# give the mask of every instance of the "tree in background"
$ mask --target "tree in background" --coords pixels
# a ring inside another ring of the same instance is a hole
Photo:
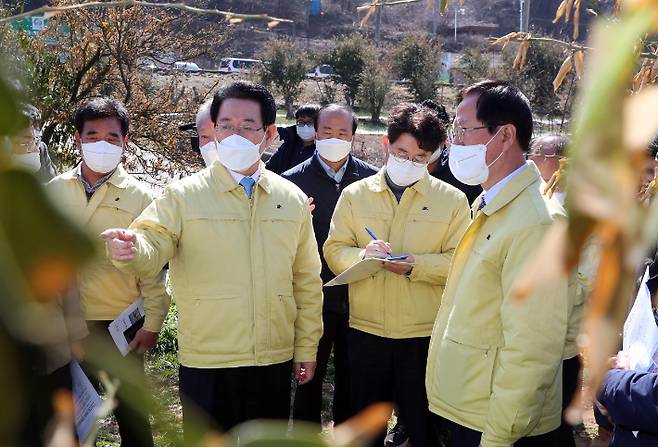
[[[493,71],[490,65],[491,52],[488,54],[483,52],[480,48],[474,47],[476,48],[467,48],[462,51],[459,67],[464,76],[464,81],[467,85],[489,78],[493,77]]]
[[[259,73],[260,82],[264,85],[272,87],[275,92],[283,97],[286,111],[286,118],[294,118],[294,101],[296,101],[302,92],[302,83],[306,79],[307,65],[307,60],[303,53],[289,40],[276,39],[270,42],[267,50],[260,55],[260,59],[268,62],[260,66]]]
[[[380,121],[380,115],[387,95],[391,88],[391,83],[388,69],[374,57],[370,57],[366,61],[364,68],[360,75],[360,79],[361,83],[359,93],[360,102],[366,104],[371,114],[371,121],[376,123]]]
[[[97,95],[109,95],[124,102],[131,113],[131,137],[126,164],[131,171],[153,179],[163,173],[186,172],[193,167],[197,157],[190,150],[181,151],[177,144],[179,140],[178,126],[194,115],[198,99],[183,87],[179,79],[182,74],[172,72],[159,76],[145,67],[154,64],[167,64],[171,67],[174,61],[194,59],[227,42],[227,26],[218,22],[213,27],[200,30],[193,24],[193,15],[176,11],[155,10],[145,15],[143,8],[133,7],[123,9],[81,10],[60,14],[53,18],[44,32],[33,38],[19,32],[5,32],[0,38],[0,56],[12,66],[10,77],[21,80],[26,97],[41,110],[44,125],[42,139],[50,147],[54,161],[62,168],[70,167],[79,158],[72,137],[74,131],[72,117],[77,106],[82,100]]]
[[[394,52],[393,57],[393,65],[400,79],[405,79],[409,81],[410,88],[414,96],[416,101],[421,102],[427,99],[433,99],[435,92],[435,82],[437,81],[440,71],[440,45],[425,34],[414,34],[406,36]]]
[[[497,76],[502,79],[508,79],[516,84],[527,96],[536,111],[545,114],[551,114],[560,112],[559,103],[560,99],[554,90],[553,81],[565,57],[562,48],[545,42],[536,42],[528,48],[525,66],[519,70],[514,70],[512,61],[516,58],[514,50],[503,51],[503,65],[496,70]],[[569,80],[574,76],[569,75]]]
[[[336,81],[344,86],[344,93],[346,102],[349,106],[353,106],[358,95],[362,80],[361,74],[364,69],[367,58],[371,55],[376,54],[376,48],[361,35],[356,33],[349,36],[340,38],[332,49],[321,57],[321,61],[332,66],[337,76]]]

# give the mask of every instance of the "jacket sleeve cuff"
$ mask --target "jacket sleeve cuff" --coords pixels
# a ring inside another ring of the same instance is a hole
[[[293,361],[297,363],[300,362],[315,362],[316,360],[317,348],[311,347],[295,347]]]
[[[156,333],[160,332],[162,325],[164,321],[164,318],[148,317],[150,316],[146,315],[144,323],[143,328],[144,329],[150,332],[154,332]]]

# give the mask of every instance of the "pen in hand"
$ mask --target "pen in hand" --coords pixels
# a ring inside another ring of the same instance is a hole
[[[379,240],[379,239],[368,227],[364,227],[365,229],[365,230],[373,240]],[[391,253],[387,251],[387,255],[390,256],[391,256]]]

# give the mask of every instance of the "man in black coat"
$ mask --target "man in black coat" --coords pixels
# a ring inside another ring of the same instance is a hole
[[[297,109],[295,113],[296,125],[285,127],[278,127],[279,137],[283,142],[277,150],[266,163],[266,168],[271,171],[280,174],[294,167],[310,158],[315,153],[315,134],[314,123],[320,106],[313,104],[306,104]]]
[[[322,252],[322,247],[327,238],[331,219],[340,194],[348,185],[376,173],[377,168],[350,155],[358,122],[350,108],[333,104],[323,107],[318,113],[315,121],[316,141],[316,153],[307,160],[281,175],[294,183],[313,199],[315,206],[313,213],[313,225],[322,262],[322,279],[325,283],[335,277],[327,265]],[[324,332],[319,344],[315,377],[308,383],[297,388],[293,414],[294,419],[320,423],[320,413],[322,405],[322,385],[332,347],[334,352],[335,380],[333,406],[333,420],[337,424],[346,420],[351,416],[350,392],[346,337],[348,332],[349,307],[347,285],[324,288],[323,316]]]

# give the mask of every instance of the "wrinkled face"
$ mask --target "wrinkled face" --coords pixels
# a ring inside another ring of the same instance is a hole
[[[316,132],[316,140],[322,140],[331,138],[335,138],[347,141],[353,141],[353,123],[351,114],[344,110],[325,110],[320,112],[318,119],[318,124]]]
[[[35,130],[33,127],[29,126],[18,133],[14,138],[14,142],[16,143],[12,145],[13,153],[17,155],[35,152],[39,152],[38,142],[38,138],[35,134]]]
[[[554,173],[558,170],[560,166],[559,162],[561,158],[555,145],[549,140],[540,140],[535,144],[533,145],[528,156],[528,160],[533,161],[537,166],[544,181],[549,181]]]
[[[215,136],[218,142],[232,135],[237,134],[256,144],[262,143],[266,130],[263,125],[261,113],[261,106],[257,101],[245,99],[228,98],[222,102],[221,106],[218,112],[217,121],[215,128]]]
[[[101,119],[85,121],[81,133],[76,132],[75,138],[77,143],[94,143],[100,141],[105,141],[116,146],[125,148],[127,141],[127,136],[122,135],[121,125],[118,119],[114,118],[103,118]]]
[[[200,123],[200,127],[197,128],[197,132],[199,136],[199,148],[214,140],[214,133],[215,129],[211,119],[209,118]]]

